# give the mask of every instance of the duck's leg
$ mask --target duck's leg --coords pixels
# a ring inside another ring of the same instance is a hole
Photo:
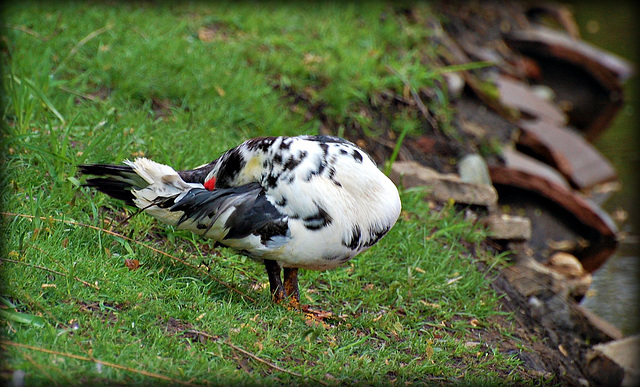
[[[319,321],[326,326],[324,319],[330,318],[334,315],[330,312],[326,312],[321,310],[315,310],[306,305],[301,305],[298,284],[298,268],[283,268],[283,282],[281,282],[280,275],[280,268],[276,261],[265,260],[265,266],[269,275],[271,290],[275,303],[279,303],[288,297],[289,308],[303,311],[307,319]]]
[[[283,270],[284,274],[284,289],[286,294],[289,298],[289,302],[292,307],[299,308],[300,306],[300,300],[298,284],[298,268],[286,268],[286,266]]]
[[[283,286],[280,275],[281,269],[277,262],[272,260],[266,260],[265,258],[264,263],[268,275],[270,286],[270,291],[273,298],[274,302],[279,303],[286,297],[285,289]]]
[[[325,319],[334,317],[332,313],[314,309],[307,305],[303,305],[300,303],[300,299],[298,283],[298,268],[285,268],[283,270],[284,274],[283,281],[285,292],[288,299],[289,308],[299,310],[305,314],[307,320],[313,320],[318,321],[326,327],[328,327],[324,321]]]

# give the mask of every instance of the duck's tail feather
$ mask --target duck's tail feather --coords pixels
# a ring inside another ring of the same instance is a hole
[[[97,190],[117,199],[122,200],[129,205],[135,206],[134,199],[135,197],[132,190],[137,188],[141,188],[148,185],[134,170],[130,165],[123,165],[92,164],[90,165],[82,165],[78,166],[79,172],[84,175],[92,175],[97,177],[87,179],[83,185]]]
[[[142,209],[146,209],[157,201],[161,202],[165,199],[179,196],[194,188],[202,188],[202,184],[192,183],[186,183],[172,167],[144,158],[139,158],[134,161],[125,160],[125,165],[114,165],[102,164],[82,165],[78,167],[80,174],[97,176],[86,180],[84,185],[93,188],[117,199],[123,200],[127,204],[136,206]]]

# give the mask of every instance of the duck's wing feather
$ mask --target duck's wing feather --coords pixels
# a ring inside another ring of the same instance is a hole
[[[288,218],[268,201],[261,186],[257,182],[237,187],[223,188],[210,191],[206,189],[196,188],[189,190],[186,194],[167,198],[160,197],[156,199],[156,205],[172,212],[183,212],[177,222],[177,226],[211,238],[223,244],[233,239],[241,239],[253,236],[259,237],[261,243],[266,246],[277,242],[282,243],[289,236]]]

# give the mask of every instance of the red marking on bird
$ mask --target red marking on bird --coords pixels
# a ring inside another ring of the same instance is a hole
[[[205,189],[212,191],[215,189],[215,185],[216,179],[215,177],[210,178],[212,179],[207,180],[204,184]]]

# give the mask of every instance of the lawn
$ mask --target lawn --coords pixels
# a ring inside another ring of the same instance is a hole
[[[191,385],[268,384],[350,384],[363,385],[425,383],[507,384],[533,382],[513,354],[500,351],[499,340],[483,341],[484,334],[509,337],[508,325],[497,325],[496,318],[509,319],[498,309],[498,296],[490,288],[490,282],[505,259],[483,250],[484,230],[465,220],[452,204],[440,205],[423,200],[424,190],[402,191],[403,211],[397,224],[380,243],[336,271],[301,273],[302,302],[335,314],[323,324],[310,321],[303,314],[271,303],[264,266],[193,235],[159,224],[147,215],[136,215],[116,201],[83,188],[75,166],[95,162],[115,163],[142,155],[181,169],[197,167],[251,136],[319,134],[327,120],[336,124],[334,134],[343,134],[346,123],[357,122],[363,132],[376,137],[376,124],[359,107],[373,103],[379,93],[401,94],[414,88],[433,87],[437,95],[447,96],[438,76],[441,69],[427,67],[423,57],[430,55],[424,24],[409,22],[403,10],[384,3],[267,3],[172,4],[89,2],[67,4],[30,2],[5,5],[2,30],[2,174],[1,343],[3,348],[2,379],[24,379],[25,384],[186,384]],[[421,130],[421,116],[400,111],[389,118],[398,143],[404,134]],[[447,115],[446,97],[429,102],[446,131]],[[427,18],[430,9],[422,4],[417,10]]]

